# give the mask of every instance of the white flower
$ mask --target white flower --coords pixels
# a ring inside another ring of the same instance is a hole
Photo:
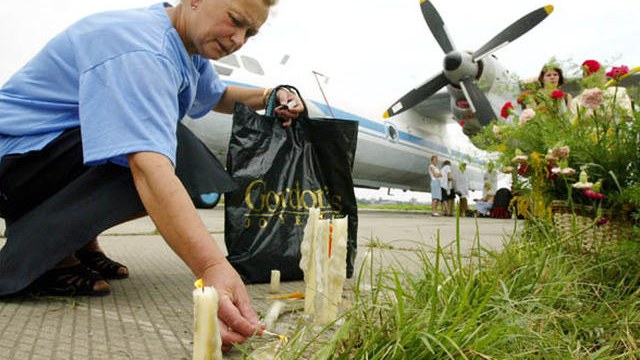
[[[573,184],[573,187],[577,189],[591,189],[591,188],[593,185],[593,183],[589,182],[578,182]]]
[[[501,137],[501,133],[504,127],[502,126],[500,126],[494,125],[492,128],[493,133],[496,138],[500,139]]]
[[[528,160],[528,156],[526,155],[516,155],[512,160],[512,162],[517,163],[524,163]]]
[[[561,174],[567,176],[571,176],[575,175],[576,171],[575,169],[568,167],[561,169]]]
[[[520,125],[524,125],[524,124],[535,117],[536,113],[533,109],[528,108],[524,110],[523,110],[520,116]]]

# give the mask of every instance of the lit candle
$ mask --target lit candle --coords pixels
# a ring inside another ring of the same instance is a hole
[[[270,293],[279,293],[280,291],[280,271],[278,270],[271,270]]]
[[[221,343],[221,338],[218,323],[217,310],[218,312],[218,295],[214,287],[204,287],[201,279],[195,282],[196,289],[193,290],[194,310],[194,331],[193,360],[222,360]]]

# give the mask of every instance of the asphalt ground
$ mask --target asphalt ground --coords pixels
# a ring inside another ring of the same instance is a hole
[[[130,272],[130,278],[111,281],[111,295],[93,298],[24,297],[0,301],[0,359],[65,359],[191,359],[193,331],[193,314],[192,293],[194,276],[161,238],[149,217],[126,223],[111,229],[100,236],[101,245],[110,257],[127,265]],[[449,217],[435,217],[423,212],[397,212],[363,210],[359,212],[357,273],[368,251],[373,251],[374,266],[385,268],[396,267],[411,271],[420,269],[419,250],[434,250],[438,237],[442,247],[455,251],[456,243],[456,219]],[[463,253],[467,253],[478,244],[489,249],[499,249],[505,239],[511,236],[520,223],[513,220],[478,218],[460,218],[460,247]],[[286,335],[305,319],[300,311],[302,300],[287,303],[275,330]],[[200,210],[201,217],[212,235],[224,250],[224,213],[221,207],[213,210]],[[273,302],[269,291],[269,283],[247,286],[255,308],[263,316]],[[273,345],[273,339],[253,338],[246,344],[245,353],[256,348]],[[281,283],[281,294],[304,290],[304,281]],[[241,350],[235,349],[224,355],[229,359],[244,358]],[[352,291],[354,280],[346,280],[345,297]],[[4,224],[0,222],[0,231],[4,234]],[[0,239],[0,247],[4,245],[6,239]]]

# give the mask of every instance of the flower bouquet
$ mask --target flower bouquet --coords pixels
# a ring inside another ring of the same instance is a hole
[[[612,219],[630,225],[636,222],[636,209],[640,209],[640,113],[635,110],[626,89],[617,86],[618,81],[632,73],[640,71],[640,67],[629,70],[626,66],[614,67],[608,74],[610,81],[596,81],[596,75],[604,75],[603,71],[584,78],[581,84],[584,90],[568,106],[564,92],[559,89],[529,88],[522,92],[517,100],[519,109],[510,102],[502,106],[501,119],[494,121],[471,140],[479,147],[498,154],[497,162],[502,171],[511,175],[516,201],[522,201],[517,211],[525,216],[553,219],[561,210],[568,214],[588,217],[593,226],[603,226]]]

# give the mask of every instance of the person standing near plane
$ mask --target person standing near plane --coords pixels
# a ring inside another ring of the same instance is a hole
[[[109,227],[148,214],[172,249],[205,285],[216,287],[220,296],[218,312],[224,349],[244,341],[261,328],[242,280],[229,263],[203,224],[183,183],[176,174],[177,124],[186,114],[197,119],[212,110],[231,114],[236,102],[242,102],[257,110],[264,108],[273,90],[226,85],[219,78],[208,59],[218,59],[239,50],[264,24],[274,0],[182,0],[175,6],[159,3],[148,8],[108,12],[92,15],[75,23],[53,39],[0,89],[0,213],[7,225],[8,240],[0,252],[0,295],[9,295],[36,284],[39,294],[104,295],[110,291],[105,277],[91,267],[114,277],[129,275],[126,267],[106,257],[89,229],[97,222]],[[305,109],[296,94],[278,87],[276,101],[289,106],[275,111],[286,127]],[[47,223],[50,214],[65,210],[72,215],[62,223]],[[94,261],[84,264],[73,255],[80,249],[94,253]],[[59,240],[51,227],[74,235]],[[43,221],[28,223],[34,217]]]
[[[456,193],[460,198],[459,213],[461,217],[466,216],[468,209],[468,195],[469,189],[468,182],[466,174],[466,162],[460,162],[459,167],[459,171],[454,173],[454,180],[453,185]]]
[[[441,174],[440,181],[442,197],[442,201],[444,213],[445,216],[453,216],[453,204],[455,197],[452,186],[453,180],[452,170],[450,164],[450,160],[445,160],[442,164],[440,171]]]
[[[428,168],[429,173],[430,177],[430,184],[432,200],[432,216],[442,216],[438,211],[439,206],[442,199],[441,185],[440,183],[441,173],[437,166],[438,162],[438,158],[435,154],[431,158],[431,162]]]

